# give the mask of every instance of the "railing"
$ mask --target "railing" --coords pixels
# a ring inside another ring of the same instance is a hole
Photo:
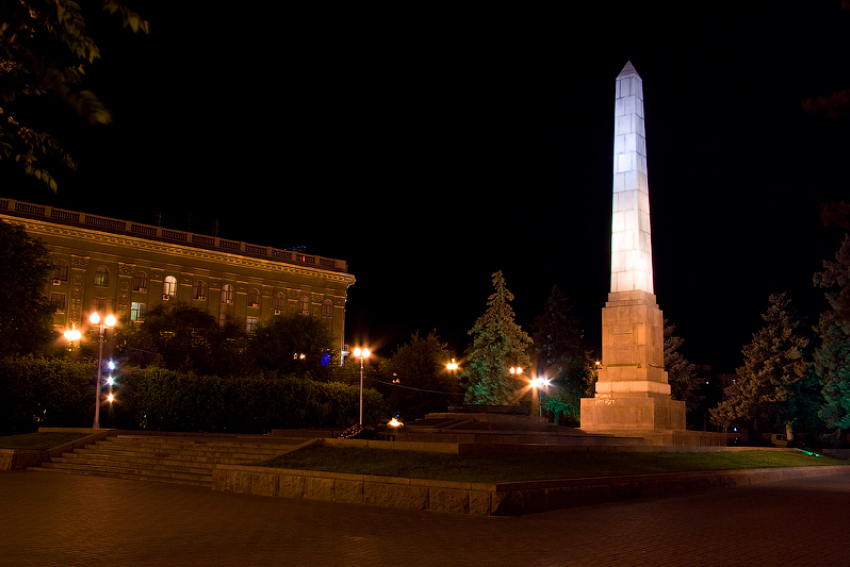
[[[232,252],[266,258],[275,261],[282,261],[320,267],[329,270],[343,272],[347,271],[346,261],[318,257],[304,254],[241,242],[168,229],[157,226],[142,224],[27,203],[6,199],[0,199],[0,211],[6,211],[14,216],[39,217],[61,222],[63,224],[83,226],[109,232],[115,232],[136,235],[146,238],[184,242],[210,249]]]

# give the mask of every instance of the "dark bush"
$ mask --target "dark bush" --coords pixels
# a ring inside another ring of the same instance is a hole
[[[304,378],[282,377],[231,378],[223,379],[213,376],[198,376],[157,368],[124,368],[116,374],[115,403],[102,405],[99,424],[104,428],[143,429],[166,431],[257,433],[266,432],[274,428],[326,427],[347,427],[358,420],[359,387],[337,383],[322,383]],[[33,432],[38,426],[91,427],[94,415],[94,369],[89,365],[56,360],[22,358],[0,360],[0,434]],[[364,393],[364,422],[377,423],[383,415],[383,400],[379,393],[368,389]]]

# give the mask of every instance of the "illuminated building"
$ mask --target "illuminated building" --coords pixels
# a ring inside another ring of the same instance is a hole
[[[0,219],[23,227],[30,236],[39,238],[50,252],[53,271],[46,283],[46,293],[54,305],[54,327],[58,330],[84,326],[90,312],[111,313],[140,323],[148,310],[163,303],[180,301],[209,312],[222,323],[228,318],[245,325],[248,331],[278,315],[298,313],[325,320],[342,351],[343,345],[345,309],[348,287],[356,281],[348,272],[346,261],[143,224],[0,198]]]

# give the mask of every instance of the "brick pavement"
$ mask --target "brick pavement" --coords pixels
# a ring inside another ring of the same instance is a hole
[[[478,517],[375,508],[327,502],[282,499],[218,492],[196,487],[37,472],[0,472],[0,566],[204,566],[219,565],[391,567],[442,566],[722,566],[726,567],[841,566],[850,564],[850,473],[667,498],[632,501],[549,512],[521,517]]]

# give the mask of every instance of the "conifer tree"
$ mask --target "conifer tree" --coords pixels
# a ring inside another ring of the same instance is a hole
[[[850,427],[850,284],[850,234],[844,240],[837,254],[835,261],[824,261],[824,271],[814,274],[814,284],[823,288],[833,288],[826,295],[831,309],[821,314],[819,322],[816,329],[820,336],[820,343],[814,354],[814,371],[822,380],[822,393],[824,401],[819,413],[828,427],[836,428],[836,435],[840,440],[842,431]]]
[[[516,401],[518,390],[522,387],[523,383],[508,371],[512,367],[529,368],[528,348],[534,343],[515,321],[515,314],[509,302],[515,297],[506,287],[502,272],[498,271],[492,275],[495,291],[488,299],[488,308],[468,333],[474,337],[471,349],[467,356],[463,373],[459,377],[462,385],[466,390],[465,403],[494,405],[507,404]]]
[[[736,370],[741,379],[724,391],[728,398],[711,411],[713,421],[722,424],[746,420],[756,420],[756,430],[764,425],[776,427],[784,425],[790,441],[793,437],[794,422],[805,417],[805,411],[810,405],[812,375],[803,359],[804,351],[810,340],[800,332],[801,319],[784,293],[769,296],[771,305],[763,317],[767,325],[753,335],[753,341],[743,348],[744,365]]]
[[[684,342],[683,338],[673,335],[676,326],[664,319],[664,366],[668,374],[668,379],[671,389],[673,399],[686,402],[686,408],[688,412],[695,410],[703,398],[698,392],[700,379],[696,372],[696,367],[683,356],[678,350]]]
[[[579,416],[580,399],[584,396],[590,381],[592,362],[584,340],[584,332],[581,328],[579,320],[573,315],[572,306],[556,285],[546,302],[543,314],[537,317],[533,326],[533,339],[537,356],[537,368],[539,374],[552,381],[544,401],[545,410],[555,413],[557,424],[561,414],[566,414],[567,418],[577,424]]]

